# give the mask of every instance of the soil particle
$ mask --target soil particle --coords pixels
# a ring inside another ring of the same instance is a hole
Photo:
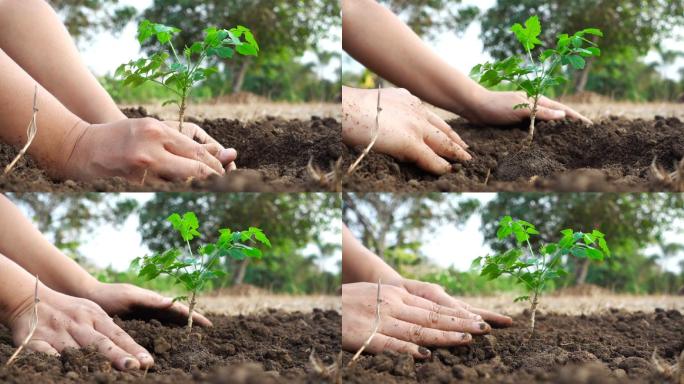
[[[583,123],[570,121],[540,122],[534,142],[527,148],[523,144],[528,126],[524,123],[512,128],[474,126],[461,119],[451,121],[450,125],[470,146],[469,150],[474,160],[463,164],[453,164],[451,173],[438,177],[427,173],[411,164],[399,162],[386,155],[371,153],[354,174],[343,182],[343,189],[351,191],[386,191],[409,192],[438,191],[665,191],[676,190],[677,186],[659,181],[651,172],[651,164],[655,158],[658,165],[671,172],[675,170],[675,166],[684,156],[684,124],[679,119],[671,118],[647,121],[642,119],[629,120],[613,116],[589,126]],[[357,149],[344,146],[344,165],[350,164],[360,154]]]
[[[253,333],[246,324],[262,323],[260,316],[239,316],[235,317],[211,316],[214,328],[193,328],[193,334],[188,335],[184,326],[164,326],[157,321],[125,320],[115,320],[142,346],[153,353],[155,364],[149,371],[143,381],[143,371],[120,372],[114,369],[105,357],[92,348],[65,349],[59,358],[37,353],[25,353],[10,367],[0,366],[0,383],[22,384],[45,383],[166,383],[171,384],[194,383],[224,383],[245,384],[268,383],[326,383],[334,381],[329,377],[324,377],[314,371],[309,361],[309,357],[313,348],[326,365],[332,364],[338,353],[341,342],[341,316],[336,311],[317,311],[317,320],[313,321],[314,313],[288,313],[273,311],[266,316],[276,323],[267,337]],[[5,362],[14,351],[8,330],[0,325],[0,362]],[[308,337],[308,343],[303,344],[298,341],[304,336]],[[301,328],[301,321],[311,325],[307,328]]]
[[[649,313],[639,312],[623,312],[617,309],[601,315],[570,316],[545,313],[544,319],[538,322],[534,340],[529,340],[528,318],[523,315],[516,316],[513,328],[493,329],[491,335],[474,337],[471,345],[455,347],[434,349],[432,359],[413,361],[412,356],[386,352],[381,356],[362,355],[355,365],[343,369],[343,379],[345,383],[506,383],[522,383],[531,382],[581,384],[630,382],[637,383],[674,383],[653,370],[650,357],[654,350],[669,364],[673,365],[684,347],[684,318],[675,314],[656,320],[656,316],[668,314],[664,309]],[[625,325],[627,332],[616,329],[615,323]],[[351,354],[345,353],[345,361],[350,360]],[[406,374],[413,372],[415,376]]]
[[[224,119],[204,120],[189,118],[188,122],[196,123],[224,146],[235,148],[238,152],[237,166],[239,170],[222,177],[211,177],[204,181],[148,183],[143,186],[118,178],[102,180],[87,183],[68,180],[61,182],[52,180],[28,155],[21,159],[11,174],[0,177],[0,189],[13,192],[112,192],[135,191],[222,191],[275,192],[329,191],[331,186],[326,186],[311,177],[307,169],[308,164],[327,172],[332,170],[333,164],[343,155],[343,145],[341,141],[341,125],[336,119],[315,117],[308,120],[286,120],[270,117],[254,122],[244,122]],[[8,164],[18,154],[18,149],[5,144],[0,144],[0,165]],[[149,116],[144,108],[123,110],[131,119]]]

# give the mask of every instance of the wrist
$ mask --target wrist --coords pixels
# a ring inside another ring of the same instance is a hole
[[[76,168],[81,165],[88,164],[79,156],[83,151],[83,146],[80,145],[90,126],[89,124],[81,120],[79,120],[67,131],[61,143],[57,148],[61,151],[57,160],[53,165],[52,170],[52,176],[60,179],[73,178],[79,173]]]
[[[486,99],[490,91],[464,75],[460,75],[464,77],[459,81],[457,81],[452,84],[444,84],[450,88],[445,91],[450,95],[450,102],[448,108],[450,111],[462,117],[469,119],[475,116],[480,106]]]
[[[13,292],[13,296],[14,300],[10,303],[3,303],[4,310],[0,314],[0,322],[8,328],[13,329],[15,322],[27,312],[31,310],[35,304],[36,294],[35,285],[34,281],[32,284],[22,287],[25,289],[20,289],[20,292]],[[37,297],[39,301],[50,301],[49,297],[55,292],[41,282],[38,283]]]

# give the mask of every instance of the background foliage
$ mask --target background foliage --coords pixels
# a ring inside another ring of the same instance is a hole
[[[340,196],[333,194],[273,194],[243,193],[229,194],[161,193],[142,204],[126,195],[89,193],[85,194],[9,194],[12,200],[30,212],[33,220],[40,230],[71,256],[75,258],[102,280],[112,282],[131,282],[156,289],[167,290],[173,285],[168,279],[160,278],[146,283],[131,271],[116,271],[110,268],[102,270],[87,264],[89,259],[98,255],[80,255],[78,248],[92,234],[102,230],[102,223],[122,224],[132,215],[137,216],[140,224],[139,229],[143,242],[153,253],[183,245],[166,220],[170,213],[192,211],[197,214],[200,224],[200,232],[206,235],[200,242],[214,242],[220,228],[247,228],[251,226],[260,227],[270,237],[273,247],[264,251],[264,257],[258,261],[247,259],[241,261],[227,260],[224,266],[227,276],[211,281],[214,289],[227,288],[237,285],[248,284],[276,292],[299,293],[334,293],[340,285],[340,275],[322,269],[323,263],[340,254],[340,243],[334,235],[338,231],[341,214]],[[332,238],[323,236],[325,232],[334,234]],[[126,255],[130,257],[144,255]]]
[[[444,226],[461,227],[471,216],[479,216],[482,221],[481,231],[486,245],[499,252],[514,244],[500,241],[495,237],[499,219],[505,215],[535,223],[541,234],[532,245],[537,248],[540,242],[551,242],[557,240],[560,230],[567,228],[588,232],[596,228],[605,233],[613,255],[603,263],[589,263],[583,259],[569,258],[562,263],[570,273],[547,288],[551,289],[587,284],[597,285],[618,292],[644,293],[665,292],[675,293],[684,288],[684,261],[679,274],[663,270],[659,263],[673,256],[680,256],[684,248],[684,241],[675,240],[665,234],[684,230],[684,196],[677,194],[623,194],[575,193],[557,194],[527,193],[498,193],[495,198],[483,205],[477,200],[458,194],[401,195],[383,194],[344,194],[343,218],[355,235],[360,237],[363,243],[407,276],[440,283],[454,294],[491,294],[502,291],[521,292],[511,279],[502,278],[490,282],[479,276],[479,271],[463,271],[439,268],[420,248],[432,238],[437,228]],[[458,258],[458,244],[453,244],[454,259]]]

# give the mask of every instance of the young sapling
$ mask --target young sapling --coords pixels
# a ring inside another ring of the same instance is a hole
[[[530,242],[530,237],[539,233],[533,224],[522,220],[515,220],[508,216],[504,216],[500,221],[496,237],[501,240],[512,235],[516,240],[517,246],[507,250],[501,254],[476,258],[473,262],[473,266],[481,268],[481,275],[491,280],[503,275],[513,276],[518,284],[524,285],[529,295],[517,297],[514,301],[529,301],[530,305],[529,312],[530,329],[533,336],[535,327],[535,316],[540,297],[547,283],[559,277],[568,274],[561,263],[563,258],[573,256],[579,258],[587,258],[594,261],[601,261],[610,256],[610,252],[603,233],[597,230],[587,233],[566,229],[561,231],[562,238],[556,243],[550,243],[542,246],[535,252]]]
[[[579,31],[572,35],[564,34],[557,36],[557,42],[555,48],[545,49],[538,55],[538,61],[535,61],[532,51],[543,44],[539,39],[542,30],[539,18],[535,15],[526,20],[524,28],[519,22],[512,26],[511,30],[522,45],[526,54],[522,57],[514,56],[492,63],[488,62],[476,65],[471,72],[471,76],[475,77],[484,87],[493,87],[505,81],[514,85],[517,90],[524,91],[529,101],[513,106],[514,110],[527,108],[530,112],[530,119],[529,132],[526,140],[527,144],[531,143],[534,136],[535,124],[540,100],[547,89],[564,83],[568,80],[559,70],[568,65],[578,70],[584,69],[586,65],[585,58],[598,57],[601,53],[596,42],[597,38],[603,36],[602,31],[596,28],[589,28]],[[586,39],[590,34],[594,38]]]
[[[163,103],[163,105],[176,104],[179,109],[179,129],[182,129],[188,98],[194,86],[218,71],[217,67],[202,67],[204,61],[209,58],[230,59],[237,53],[244,56],[258,56],[259,46],[250,29],[240,26],[229,30],[212,27],[206,29],[204,40],[200,42],[195,42],[179,52],[173,44],[173,36],[182,31],[178,28],[154,23],[148,20],[143,20],[138,26],[138,41],[142,44],[151,39],[155,39],[169,52],[160,50],[148,58],[141,58],[122,65],[116,71],[116,76],[123,78],[123,84],[137,87],[149,81],[160,85],[172,92],[174,98]]]
[[[172,248],[158,254],[135,258],[131,264],[132,269],[139,270],[139,276],[151,280],[162,274],[168,275],[175,279],[175,284],[181,284],[189,295],[177,297],[173,301],[183,300],[188,302],[189,310],[187,325],[188,332],[192,329],[194,309],[197,303],[197,295],[205,289],[208,282],[214,278],[223,277],[225,273],[222,269],[222,258],[229,257],[238,261],[247,258],[261,259],[262,255],[262,250],[247,244],[259,243],[271,248],[271,243],[261,229],[252,227],[245,231],[232,231],[227,228],[220,229],[217,242],[200,245],[194,253],[190,243],[196,238],[202,235],[198,232],[199,224],[196,215],[192,212],[188,212],[181,216],[175,212],[167,219],[182,238],[186,245],[186,249]]]

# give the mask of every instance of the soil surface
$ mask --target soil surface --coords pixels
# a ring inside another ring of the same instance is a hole
[[[473,160],[465,164],[457,163],[453,165],[452,172],[440,177],[433,176],[410,164],[398,162],[389,156],[372,153],[355,173],[344,181],[343,189],[353,191],[396,191],[407,192],[450,191],[678,191],[683,187],[681,182],[659,180],[650,168],[653,161],[667,173],[674,172],[677,164],[684,158],[684,123],[678,119],[657,116],[654,120],[609,118],[590,126],[580,122],[570,121],[538,122],[533,144],[526,148],[523,143],[527,135],[527,124],[511,128],[479,127],[460,119],[451,121],[450,125],[469,145]],[[362,149],[345,147],[345,165],[351,164]]]
[[[342,155],[341,128],[339,121],[333,118],[322,118],[313,116],[308,120],[285,120],[269,116],[259,121],[247,122],[223,119],[203,120],[187,119],[199,125],[224,146],[236,148],[238,152],[237,166],[239,170],[222,177],[216,177],[200,181],[140,185],[117,178],[86,183],[68,180],[63,182],[53,180],[28,157],[21,160],[9,176],[0,176],[0,190],[15,192],[69,192],[92,191],[104,192],[139,191],[223,191],[276,192],[326,191],[330,188],[323,185],[312,177],[307,169],[310,160],[314,168],[329,170]],[[18,152],[17,148],[0,143],[0,165],[9,164]],[[136,118],[149,116],[144,108],[123,110],[129,117]]]
[[[286,313],[273,310],[264,315],[238,317],[209,316],[214,324],[213,328],[193,328],[193,333],[188,336],[184,328],[179,326],[165,326],[155,320],[147,321],[135,320],[117,321],[137,342],[151,352],[155,360],[155,366],[145,375],[143,371],[123,372],[115,370],[101,354],[91,349],[66,349],[59,358],[37,353],[23,353],[11,367],[5,367],[4,363],[14,351],[9,331],[0,326],[0,383],[118,383],[122,382],[139,383],[232,383],[236,384],[259,383],[325,383],[331,380],[315,372],[309,359],[313,348],[324,364],[332,364],[338,355],[341,341],[341,317],[338,312],[317,310],[309,313]]]
[[[409,355],[390,353],[374,356],[364,355],[353,365],[343,371],[344,383],[531,383],[535,382],[552,383],[675,383],[673,378],[658,371],[652,361],[654,349],[662,365],[675,363],[684,348],[684,317],[679,311],[658,309],[650,313],[637,312],[631,313],[612,310],[603,315],[569,316],[537,313],[537,328],[534,339],[529,340],[526,317],[518,316],[513,327],[505,329],[494,329],[490,335],[476,337],[470,346],[432,349],[431,359],[422,362],[416,361]],[[350,360],[351,354],[345,353],[345,364]]]

